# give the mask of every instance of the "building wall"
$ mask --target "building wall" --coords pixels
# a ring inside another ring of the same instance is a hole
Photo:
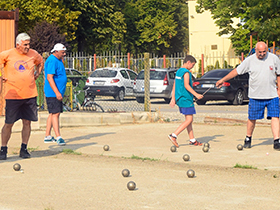
[[[12,12],[4,11],[0,11],[0,52],[10,49],[14,47],[15,47],[15,36],[17,33],[18,12],[18,9],[15,11],[10,11]],[[2,92],[0,95],[0,115],[4,115],[5,113],[4,114],[5,101],[3,95],[3,90],[5,87],[6,86],[2,85]],[[0,70],[2,70],[3,65],[2,67],[0,64]]]
[[[215,25],[214,20],[211,16],[210,11],[205,11],[200,14],[195,11],[196,1],[192,0],[188,0],[189,12],[189,53],[197,58],[201,59],[201,54],[204,54],[204,64],[205,68],[210,65],[215,65],[216,61],[219,61],[220,67],[222,67],[225,59],[228,65],[234,66],[239,63],[240,63],[240,59],[235,56],[234,50],[230,41],[229,36],[218,36],[217,33],[221,30]],[[234,25],[235,25],[239,22],[236,18]],[[195,70],[197,71],[199,65],[197,65]]]

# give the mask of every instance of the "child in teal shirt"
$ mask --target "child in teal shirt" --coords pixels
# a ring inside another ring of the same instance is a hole
[[[173,144],[177,147],[179,147],[177,140],[177,136],[185,129],[187,129],[190,140],[190,145],[202,145],[202,143],[198,142],[194,137],[192,126],[193,116],[196,112],[194,107],[194,103],[193,99],[194,95],[197,99],[202,99],[203,95],[197,93],[193,90],[192,85],[192,78],[190,70],[195,66],[196,60],[193,56],[187,55],[184,60],[183,65],[180,69],[178,69],[176,73],[174,85],[173,84],[172,98],[169,105],[173,108],[175,104],[177,104],[181,113],[185,115],[185,121],[171,134],[167,136]]]

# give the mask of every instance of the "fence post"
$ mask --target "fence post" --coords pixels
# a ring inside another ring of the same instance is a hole
[[[166,68],[166,55],[163,55],[163,60],[164,68]]]
[[[94,70],[96,70],[96,54],[94,54]]]
[[[150,111],[150,72],[149,57],[149,53],[144,53],[144,91],[145,95],[144,102],[144,111]]]
[[[275,41],[273,41],[273,54],[275,54]]]
[[[201,73],[202,75],[201,76],[205,75],[204,74],[204,54],[201,54]]]
[[[127,57],[128,61],[127,60],[128,69],[130,69],[130,53],[127,53]]]
[[[241,61],[245,60],[244,59],[244,53],[242,51],[241,56]]]

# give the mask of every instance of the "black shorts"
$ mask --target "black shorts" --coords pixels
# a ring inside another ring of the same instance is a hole
[[[63,111],[63,105],[62,101],[60,101],[55,97],[46,97],[47,105],[49,113],[55,114],[58,113],[62,113]]]
[[[21,99],[6,99],[6,104],[5,111],[6,109],[5,119],[5,123],[9,124],[13,124],[15,122],[20,119],[23,119],[31,121],[38,121],[38,116],[37,101],[37,97],[33,97],[35,98]]]

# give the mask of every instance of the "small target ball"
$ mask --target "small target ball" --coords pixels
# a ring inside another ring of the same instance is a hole
[[[208,152],[209,151],[209,147],[204,147],[202,148],[203,152]]]
[[[170,151],[172,152],[176,152],[177,149],[176,146],[175,147],[174,145],[170,147]]]
[[[123,177],[128,177],[130,175],[130,171],[127,169],[123,169],[122,172]]]
[[[204,147],[210,147],[210,144],[206,142],[205,144],[204,142]]]
[[[193,178],[195,175],[195,171],[191,169],[190,168],[187,172],[187,176],[190,178]]]
[[[16,171],[19,171],[21,169],[21,165],[17,163],[13,165],[13,169]]]
[[[137,187],[136,186],[135,182],[131,181],[127,183],[127,187],[129,190],[133,190]]]
[[[185,161],[189,161],[190,160],[190,156],[187,154],[186,153],[183,157],[184,162]]]
[[[238,150],[243,150],[243,145],[242,144],[238,144],[237,147]]]
[[[109,145],[104,145],[103,149],[105,150],[103,151],[108,151],[109,149]]]

